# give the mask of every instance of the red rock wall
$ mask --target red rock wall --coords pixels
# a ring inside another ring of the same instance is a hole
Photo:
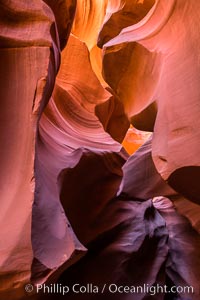
[[[1,97],[0,124],[0,157],[1,161],[0,190],[1,208],[0,219],[1,231],[0,254],[0,297],[14,300],[28,297],[23,288],[25,282],[42,283],[56,280],[61,272],[67,270],[58,281],[64,283],[70,278],[71,285],[74,280],[85,280],[101,285],[105,277],[108,282],[121,284],[164,283],[169,279],[174,285],[188,284],[195,286],[195,293],[187,299],[199,299],[198,283],[200,276],[199,256],[198,249],[200,244],[199,189],[199,107],[198,103],[199,89],[198,79],[199,69],[199,5],[197,1],[153,0],[135,1],[101,0],[22,1],[16,0],[0,1],[0,93]],[[144,299],[145,295],[139,295],[137,299]],[[122,299],[120,294],[116,299]]]

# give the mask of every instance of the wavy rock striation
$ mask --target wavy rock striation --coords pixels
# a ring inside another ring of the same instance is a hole
[[[74,283],[82,285],[93,284],[101,288],[106,283],[104,294],[87,294],[68,293],[68,299],[117,299],[199,300],[200,261],[199,250],[200,242],[199,191],[199,83],[199,39],[200,29],[198,25],[200,4],[196,1],[165,0],[62,0],[6,1],[0,0],[0,81],[1,105],[0,116],[1,202],[0,223],[1,227],[0,258],[0,299],[25,299],[31,295],[24,292],[24,283],[32,284],[57,282],[72,287]],[[192,286],[195,292],[170,294],[162,292],[152,296],[145,290],[135,294],[109,292],[109,285],[134,286],[143,285]],[[34,296],[34,290],[31,299],[62,299],[62,294],[47,295],[43,293]]]

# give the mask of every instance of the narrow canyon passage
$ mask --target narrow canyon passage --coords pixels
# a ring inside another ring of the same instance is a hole
[[[193,0],[37,0],[32,1],[18,0],[0,0],[0,158],[1,162],[0,187],[1,210],[0,215],[1,232],[0,245],[0,300],[102,299],[131,300],[153,299],[158,300],[200,300],[200,188],[199,181],[200,159],[200,92],[199,83],[200,65],[199,56],[200,34],[200,2]]]

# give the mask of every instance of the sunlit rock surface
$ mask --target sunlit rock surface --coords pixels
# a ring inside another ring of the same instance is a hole
[[[152,154],[154,162],[158,171],[164,179],[168,179],[169,183],[179,192],[193,201],[199,203],[199,186],[197,178],[200,171],[199,166],[200,162],[198,153],[200,149],[199,142],[199,95],[200,91],[198,83],[199,65],[199,40],[200,28],[194,25],[199,18],[199,2],[192,1],[169,1],[157,0],[155,1],[143,1],[135,6],[138,10],[130,6],[130,1],[117,11],[113,8],[114,12],[105,23],[99,35],[99,45],[105,45],[105,60],[107,55],[112,55],[112,65],[116,64],[114,60],[115,51],[122,48],[132,47],[132,57],[136,56],[136,61],[132,60],[135,64],[135,68],[128,65],[125,75],[130,74],[126,84],[121,86],[117,93],[122,93],[121,99],[125,104],[126,110],[131,116],[145,109],[151,103],[156,102],[158,111],[155,122],[152,146]],[[132,12],[143,17],[139,22],[133,22],[135,18],[130,18],[128,25],[124,20],[124,15],[132,15]],[[115,24],[116,17],[121,31],[113,32],[110,24]],[[147,7],[145,17],[139,7],[142,6]],[[129,97],[123,97],[127,92],[131,93]],[[182,156],[183,144],[185,155]],[[106,73],[107,65],[103,68]],[[192,113],[192,118],[188,117]]]
[[[38,0],[28,4],[27,1],[0,1],[0,29],[1,33],[0,40],[0,55],[1,101],[0,134],[1,183],[0,184],[1,213],[0,222],[1,226],[0,259],[0,290],[9,290],[11,300],[24,281],[30,281],[30,271],[32,258],[31,233],[32,205],[34,200],[35,184],[34,166],[35,152],[35,146],[37,122],[42,109],[48,101],[54,86],[54,81],[59,65],[59,45],[56,35],[56,26],[53,13],[42,1]],[[1,297],[8,299],[8,294]]]
[[[0,188],[1,210],[0,217],[1,231],[0,254],[0,299],[25,299],[31,294],[25,293],[24,283],[56,283],[72,286],[75,282],[84,285],[91,283],[101,288],[105,283],[127,286],[147,285],[192,286],[195,293],[166,294],[161,293],[151,296],[145,291],[135,294],[110,293],[107,287],[103,294],[68,294],[67,299],[128,299],[199,300],[200,262],[199,248],[200,244],[199,169],[199,86],[198,82],[199,66],[199,39],[200,29],[198,25],[200,4],[196,1],[165,0],[78,0],[40,1],[0,0],[0,79],[1,108],[0,113],[0,154],[2,171]],[[49,295],[42,293],[33,295],[30,299],[62,299],[63,295]]]
[[[60,62],[60,46],[54,14],[48,6],[41,1],[35,1],[31,4],[24,1],[1,1],[1,25],[1,95],[2,99],[1,114],[1,165],[3,169],[1,174],[1,198],[3,211],[0,219],[2,231],[1,236],[1,260],[0,287],[2,297],[13,299],[21,297],[24,293],[24,282],[30,282],[30,275],[31,263],[34,255],[31,244],[31,233],[32,205],[34,200],[35,188],[39,178],[34,170],[35,148],[37,133],[37,123],[42,111],[49,100],[53,89]],[[76,247],[73,236],[67,244],[69,253],[73,253]],[[69,33],[59,35],[66,40]],[[43,227],[39,226],[39,230],[41,233]],[[44,233],[41,240],[45,241]],[[55,10],[61,15],[61,11]],[[44,249],[41,250],[44,256]],[[69,17],[69,22],[73,21]],[[33,219],[33,229],[35,224]],[[46,253],[46,258],[50,254]]]
[[[128,129],[128,130],[125,137],[124,138],[123,143],[122,143],[124,147],[130,155],[132,154],[142,146],[145,142],[150,137],[152,133],[150,132],[146,132],[138,130],[132,126]]]
[[[84,152],[90,151],[103,153],[104,152],[120,152],[121,145],[112,139],[104,130],[101,124],[94,113],[95,104],[107,100],[112,95],[103,88],[93,72],[88,57],[88,51],[85,45],[75,37],[71,36],[67,46],[62,55],[62,62],[53,93],[48,105],[45,109],[40,121],[37,148],[36,173],[38,177],[38,183],[36,191],[35,203],[33,209],[33,243],[34,251],[38,260],[51,269],[56,268],[69,258],[73,249],[73,233],[67,226],[67,221],[59,199],[58,178],[60,172],[66,168],[74,168],[82,157]],[[81,245],[75,247],[81,250]],[[72,249],[69,248],[71,239]],[[40,229],[42,225],[43,230]],[[54,246],[56,242],[57,247]]]

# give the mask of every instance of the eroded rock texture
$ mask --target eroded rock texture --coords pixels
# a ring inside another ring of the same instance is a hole
[[[130,62],[121,75],[127,84],[119,82],[116,87],[121,99],[125,104],[126,110],[130,116],[137,114],[155,101],[157,105],[157,114],[154,127],[154,134],[152,146],[152,153],[154,162],[158,171],[164,179],[168,179],[170,184],[178,191],[193,201],[199,203],[199,185],[196,179],[199,175],[199,105],[199,90],[198,86],[199,62],[198,46],[200,29],[194,25],[199,16],[199,3],[191,1],[159,1],[145,1],[131,6],[130,1],[124,1],[127,3],[106,21],[99,36],[99,44],[105,47],[105,60],[109,58],[110,64],[115,64],[119,57],[115,58],[117,50],[122,52],[122,58],[126,57],[129,47],[133,57],[129,56]],[[133,16],[142,16],[142,5],[146,13],[145,17],[138,22]],[[113,75],[109,75],[110,68],[107,70],[106,60],[104,71],[111,83]],[[113,32],[112,25],[118,22],[120,30]],[[126,14],[132,16],[127,24],[123,21]],[[183,157],[182,152],[183,144],[187,155]],[[189,117],[190,112],[194,117]]]
[[[58,69],[59,55],[59,45],[56,38],[56,26],[54,21],[54,17],[50,9],[41,1],[34,1],[31,5],[24,1],[0,1],[0,29],[1,33],[0,42],[1,48],[0,52],[1,68],[0,74],[1,80],[1,116],[0,120],[1,134],[0,145],[1,173],[1,190],[0,194],[1,202],[1,253],[0,257],[1,261],[0,285],[3,290],[9,289],[11,291],[18,288],[22,282],[30,277],[30,270],[32,257],[31,236],[31,222],[32,206],[34,199],[35,184],[34,167],[35,148],[36,130],[38,118],[42,108],[47,102],[53,88],[55,76]]]
[[[1,50],[1,124],[1,155],[1,208],[1,259],[0,290],[9,292],[2,297],[20,297],[20,293],[24,293],[24,289],[20,289],[24,282],[30,281],[30,271],[32,258],[31,233],[32,205],[35,197],[35,181],[36,175],[34,171],[35,148],[37,133],[37,124],[42,111],[48,102],[53,90],[55,79],[60,63],[60,44],[58,38],[57,26],[55,22],[55,17],[52,11],[43,1],[37,0],[30,3],[15,0],[17,1],[0,1],[0,21],[1,35],[0,40]],[[75,248],[73,242],[71,247],[73,252]]]
[[[199,170],[199,53],[199,43],[200,29],[198,24],[200,4],[196,1],[165,0],[68,0],[0,1],[0,93],[1,97],[0,124],[0,137],[1,181],[0,190],[1,208],[0,219],[1,229],[0,252],[0,299],[26,299],[30,294],[23,289],[25,283],[56,283],[71,286],[76,283],[82,285],[93,284],[100,288],[107,284],[104,294],[79,294],[71,292],[65,297],[69,299],[160,299],[199,300],[200,245]],[[126,293],[111,293],[107,287],[111,284],[130,286],[144,285],[193,286],[193,292],[172,294],[162,293],[151,295],[145,291],[136,294]],[[32,299],[64,299],[61,294],[47,295],[43,293],[37,295],[33,292]]]

